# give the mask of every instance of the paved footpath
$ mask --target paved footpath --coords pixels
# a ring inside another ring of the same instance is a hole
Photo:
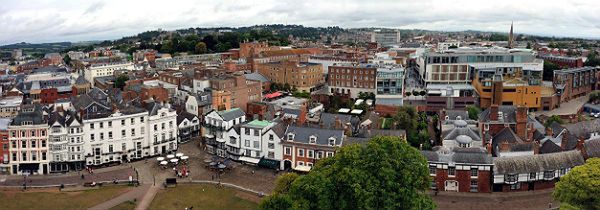
[[[138,201],[142,199],[147,193],[147,192],[151,186],[152,185],[147,184],[146,185],[142,185],[135,188],[135,189],[121,195],[117,197],[107,201],[99,204],[93,207],[89,208],[89,210],[104,210],[109,209],[127,201],[138,200]]]
[[[149,209],[149,207],[155,196],[160,188],[158,185],[151,185],[149,189],[148,189],[143,197],[138,204],[135,209],[138,210],[144,210]]]

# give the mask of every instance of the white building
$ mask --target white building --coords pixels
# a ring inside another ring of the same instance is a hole
[[[148,131],[147,139],[149,140],[148,145],[152,144],[152,147],[149,154],[143,154],[146,155],[150,155],[150,156],[162,154],[177,150],[177,138],[179,130],[177,124],[177,115],[175,111],[171,109],[167,106],[162,106],[157,103],[151,103],[145,107],[148,111],[148,119],[147,124],[149,132]]]
[[[405,73],[405,69],[400,66],[382,66],[377,68],[376,87],[376,104],[380,105],[399,106],[403,105],[404,83]]]
[[[49,141],[50,165],[50,172],[65,172],[73,169],[76,170],[82,170],[85,166],[84,135],[82,122],[77,113],[70,111],[65,112],[51,112],[48,122],[49,128]]]
[[[133,63],[129,62],[117,62],[115,63],[111,63],[93,64],[88,68],[84,70],[84,76],[86,80],[90,82],[93,87],[94,83],[94,78],[99,77],[108,76],[112,76],[114,71],[117,70],[128,70],[132,71],[136,69]]]
[[[206,140],[206,151],[211,154],[216,154],[221,157],[227,157],[227,151],[226,142],[230,140],[227,134],[234,126],[242,123],[246,121],[246,117],[244,112],[238,108],[228,110],[220,111],[213,110],[207,113],[204,118],[204,127],[205,131],[201,132],[205,135],[204,137]]]
[[[241,157],[238,159],[241,161],[253,164],[258,164],[261,159],[264,158],[281,161],[283,157],[282,154],[283,151],[281,143],[281,138],[285,128],[281,129],[278,129],[283,131],[277,134],[274,129],[276,129],[277,123],[268,121],[254,120],[246,124],[241,125],[240,134],[240,153]]]

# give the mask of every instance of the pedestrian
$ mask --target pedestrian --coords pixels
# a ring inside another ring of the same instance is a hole
[[[81,174],[81,179],[84,179],[84,174]]]

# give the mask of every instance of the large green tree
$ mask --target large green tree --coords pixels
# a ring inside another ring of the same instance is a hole
[[[567,203],[571,206],[582,209],[599,210],[600,208],[600,158],[591,158],[586,161],[586,164],[574,168],[557,182],[553,195],[559,202]]]
[[[375,137],[365,145],[352,144],[339,149],[334,157],[322,159],[315,165],[309,174],[295,178],[289,185],[289,180],[278,182],[278,185],[286,185],[288,189],[282,189],[278,186],[278,190],[268,197],[260,204],[260,208],[265,210],[272,209],[377,209],[434,209],[435,205],[431,199],[425,192],[430,183],[430,179],[426,160],[419,151],[409,145],[403,140],[397,137]]]
[[[123,90],[123,86],[124,88],[126,84],[127,83],[125,82],[129,80],[129,77],[126,75],[119,75],[116,79],[115,77],[114,87]]]
[[[207,47],[205,43],[203,42],[198,42],[195,47],[195,53],[198,54],[203,54],[207,52]]]
[[[467,106],[466,109],[468,113],[469,119],[474,120],[478,120],[478,117],[481,111],[477,106],[469,105],[471,106]]]

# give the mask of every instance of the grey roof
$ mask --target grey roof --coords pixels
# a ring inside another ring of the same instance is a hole
[[[284,123],[274,123],[276,124],[272,127],[271,128],[275,133],[275,134],[281,138],[283,138],[285,134],[287,127]]]
[[[453,129],[446,134],[443,138],[445,140],[456,140],[463,139],[467,137],[468,137],[473,141],[481,141],[481,136],[480,132],[477,128],[469,127],[467,126],[467,122],[463,120],[455,120],[454,125],[455,125],[454,129]],[[460,143],[464,143],[466,142],[462,142]]]
[[[506,127],[503,129],[493,137],[494,146],[497,144],[502,142],[515,143],[521,142],[521,140],[510,128]]]
[[[593,140],[589,140],[584,143],[584,147],[587,154],[588,158],[595,157],[600,157],[600,139],[595,139]]]
[[[575,150],[571,151],[534,155],[523,156],[505,157],[499,157],[494,159],[494,174],[500,175],[505,174],[522,174],[534,172],[552,171],[562,169],[570,168],[584,164],[584,160],[580,152]]]
[[[323,145],[329,145],[329,138],[331,137],[335,138],[335,143],[337,146],[341,146],[343,142],[344,138],[344,130],[326,129],[321,128],[305,127],[289,126],[286,131],[286,136],[291,133],[294,134],[293,142],[299,142],[309,144],[309,137],[314,135],[317,139],[316,140],[316,144]]]
[[[23,106],[23,107],[19,112],[16,117],[14,117],[11,123],[11,125],[16,126],[20,126],[24,122],[31,122],[34,124],[32,125],[46,124],[47,122],[43,115],[42,105],[38,104],[33,104],[35,105],[29,105]]]
[[[270,80],[261,74],[257,72],[255,72],[248,74],[244,74],[244,77],[248,80],[258,81],[263,82],[269,82]]]
[[[8,118],[0,118],[0,130],[7,130],[7,129],[10,124],[12,119]]]
[[[498,112],[502,112],[505,117],[504,118],[504,122],[502,123],[515,123],[516,121],[516,107],[512,106],[504,105],[500,106],[498,106]],[[488,108],[480,113],[479,117],[479,121],[484,122],[490,122],[490,108]],[[494,114],[498,114],[496,113],[491,113]]]
[[[232,108],[234,109],[219,111],[218,113],[223,119],[224,121],[228,121],[233,120],[240,117],[245,116],[245,115],[244,111],[239,108]]]
[[[183,111],[179,113],[178,112],[177,119],[177,124],[179,124],[185,119],[189,119],[187,120],[191,121],[195,118],[197,118],[197,116],[188,112],[184,111]]]
[[[550,141],[545,141],[540,148],[539,151],[540,154],[544,154],[551,153],[560,152],[562,151],[561,147],[555,144],[554,142]]]
[[[88,81],[87,81],[83,75],[80,75],[76,80],[75,84],[80,85],[87,84],[90,82]]]
[[[460,119],[465,120],[469,119],[468,112],[464,110],[445,110],[445,113],[449,120],[456,120],[458,116]]]
[[[342,124],[349,123],[351,118],[351,115],[338,114],[334,114],[322,112],[320,116],[320,121],[324,126],[324,128],[332,128],[336,125],[335,124],[336,119],[341,121]]]
[[[486,149],[476,147],[466,148],[455,147],[451,149],[441,146],[435,146],[432,151],[420,151],[430,162],[456,163],[475,164],[492,164],[492,159],[491,155],[487,153]]]
[[[550,130],[551,129],[552,129],[553,135],[554,139],[555,138],[564,130],[566,130],[567,129],[563,127],[557,122],[555,121],[553,122],[549,125]]]
[[[595,133],[600,132],[600,119],[589,121],[584,121],[572,124],[567,124],[563,126],[572,134],[578,137],[583,137],[587,140],[589,138],[591,133]]]

